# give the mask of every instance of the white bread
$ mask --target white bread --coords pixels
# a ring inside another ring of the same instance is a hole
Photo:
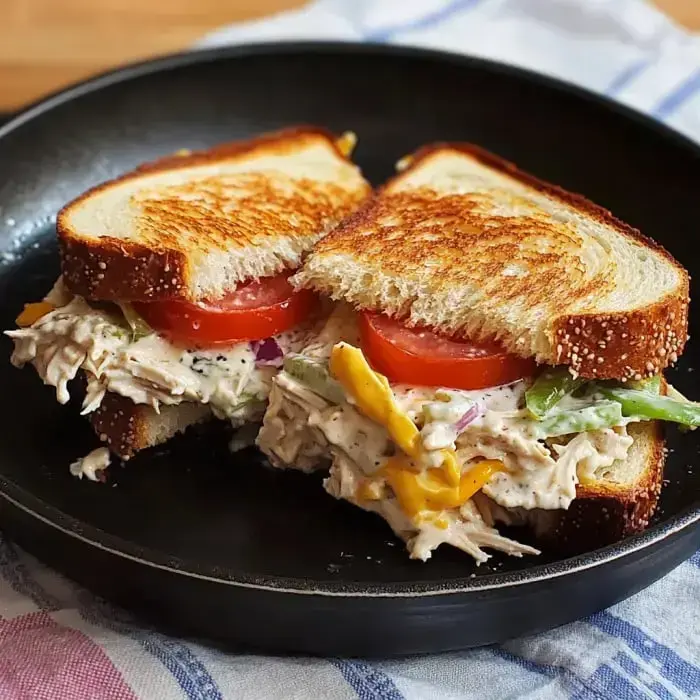
[[[338,138],[316,127],[297,127],[204,151],[166,158],[92,189],[64,207],[58,215],[57,224],[64,280],[72,292],[89,299],[131,301],[220,298],[244,280],[270,275],[299,265],[303,254],[368,195],[370,188],[355,165],[341,152]]]
[[[360,308],[377,310],[406,319],[408,325],[426,325],[450,334],[478,339],[497,338],[510,352],[551,365],[567,364],[586,378],[639,378],[655,374],[677,359],[687,341],[688,273],[664,249],[585,199],[539,181],[494,156],[468,144],[438,144],[418,152],[406,168],[316,247],[292,282],[349,302]]]
[[[192,425],[209,420],[214,416],[207,405],[196,403],[185,403],[162,406],[159,413],[149,406],[135,403],[129,399],[113,393],[107,393],[101,404],[90,417],[91,424],[99,438],[116,454],[123,459],[129,459],[137,452],[166,442],[179,433],[184,431]]]

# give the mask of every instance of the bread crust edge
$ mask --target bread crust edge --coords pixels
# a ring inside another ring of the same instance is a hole
[[[561,552],[571,555],[607,546],[646,529],[656,510],[662,487],[666,454],[662,425],[657,421],[648,429],[653,430],[653,445],[648,455],[643,478],[633,487],[622,492],[596,485],[578,485],[576,497],[567,510],[552,511],[546,527],[537,534],[537,540],[550,551]]]
[[[220,144],[209,149],[166,156],[144,164],[125,174],[94,186],[66,205],[59,211],[56,224],[64,280],[71,291],[90,300],[159,301],[169,300],[194,301],[187,256],[177,250],[140,245],[132,241],[105,236],[98,239],[84,238],[73,229],[69,222],[72,212],[88,199],[114,186],[148,175],[180,168],[188,168],[204,165],[224,159],[243,157],[250,153],[273,145],[279,149],[287,141],[293,143],[300,137],[321,137],[327,140],[337,155],[348,163],[353,162],[342,153],[337,144],[338,136],[324,128],[307,125],[299,125],[266,133],[250,139]]]
[[[90,421],[93,429],[101,441],[114,453],[123,460],[128,460],[140,451],[168,441],[175,434],[165,435],[159,440],[152,440],[152,432],[148,426],[158,415],[153,408],[144,404],[136,404],[130,399],[114,393],[108,392],[100,405],[90,416]],[[190,424],[206,421],[211,415],[207,406],[202,405],[201,416]]]

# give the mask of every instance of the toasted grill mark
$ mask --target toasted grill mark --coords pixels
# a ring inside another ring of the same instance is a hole
[[[143,212],[138,221],[138,241],[144,245],[176,251],[197,251],[205,253],[213,249],[225,250],[235,246],[242,248],[251,245],[265,237],[306,237],[316,233],[321,234],[329,221],[335,221],[351,211],[360,198],[357,193],[350,192],[335,184],[293,178],[277,173],[243,173],[193,181],[180,185],[136,192],[131,199]]]
[[[56,219],[65,280],[72,291],[92,299],[114,299],[148,301],[168,299],[196,299],[201,294],[195,279],[203,253],[237,249],[258,244],[267,251],[266,274],[272,274],[284,265],[298,262],[298,250],[305,250],[354,208],[369,192],[370,188],[350,159],[339,150],[335,135],[321,128],[303,125],[265,134],[249,140],[222,144],[203,151],[178,153],[144,165],[120,177],[92,188],[63,208]],[[140,194],[130,200],[131,207],[145,220],[127,224],[125,230],[97,237],[75,229],[73,216],[88,200],[106,194],[112,189],[141,179]],[[238,176],[226,170],[228,165],[266,155],[293,157],[313,145],[329,149],[330,164],[337,155],[338,182],[328,183],[314,179],[291,178],[273,169],[263,172],[244,171]],[[188,170],[190,185],[156,188],[144,192],[142,177],[176,170]],[[197,173],[197,167],[221,163],[224,173],[218,182]],[[206,189],[201,193],[193,191],[201,182]]]
[[[411,156],[409,167],[405,168],[394,180],[398,179],[421,165],[424,160],[443,149],[453,150],[466,154],[490,168],[503,173],[540,193],[544,194],[569,206],[605,225],[613,228],[623,235],[642,242],[662,255],[675,266],[679,267],[678,263],[669,252],[658,243],[616,217],[608,210],[592,202],[582,195],[570,192],[558,186],[544,181],[520,169],[514,164],[474,144],[466,142],[437,142],[424,146]],[[381,189],[385,190],[393,184],[391,180]]]
[[[493,209],[504,199],[501,192],[444,195],[423,187],[409,192],[385,193],[362,208],[316,247],[316,253],[343,253],[372,260],[386,274],[402,275],[428,270],[432,272],[430,286],[421,293],[431,293],[441,288],[466,284],[486,295],[497,293],[500,299],[513,301],[517,299],[529,306],[551,303],[555,293],[558,305],[584,300],[594,291],[599,293],[610,288],[613,283],[610,269],[616,264],[601,247],[599,268],[592,276],[580,257],[581,238],[574,228],[551,220],[528,203],[529,213],[519,216],[493,216]]]

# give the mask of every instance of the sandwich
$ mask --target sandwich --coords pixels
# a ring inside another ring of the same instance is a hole
[[[349,157],[355,139],[351,133],[338,137],[315,127],[296,127],[198,152],[182,151],[93,188],[64,207],[56,218],[62,275],[43,301],[27,304],[17,320],[19,328],[6,333],[14,342],[12,361],[18,367],[31,363],[45,384],[55,387],[58,402],[69,402],[69,384],[76,378],[76,391],[85,393],[81,408],[108,449],[123,459],[165,441],[194,424],[213,417],[239,425],[262,418],[271,380],[285,354],[302,348],[323,311],[314,292],[293,289],[287,280],[310,248],[362,202],[371,189]]]
[[[380,515],[406,544],[411,557],[426,561],[440,544],[451,544],[483,563],[491,549],[518,556],[538,554],[541,546],[571,553],[601,546],[646,527],[654,511],[661,486],[665,453],[661,422],[674,422],[691,429],[700,424],[700,407],[681,396],[663,379],[663,370],[676,361],[686,345],[689,286],[688,272],[657,244],[587,200],[525,174],[512,165],[470,144],[429,145],[399,162],[399,172],[333,232],[318,243],[291,281],[299,291],[314,291],[338,303],[322,332],[299,353],[288,355],[273,383],[258,443],[274,466],[306,470],[330,468],[323,487],[333,496]]]

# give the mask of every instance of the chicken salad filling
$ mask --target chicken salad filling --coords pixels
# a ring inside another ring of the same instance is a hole
[[[31,363],[45,383],[56,388],[56,399],[63,404],[70,400],[69,383],[83,370],[87,385],[81,413],[90,414],[98,408],[107,392],[112,392],[159,410],[162,405],[175,405],[185,402],[195,402],[209,405],[216,416],[236,423],[262,416],[272,380],[285,354],[298,351],[309,342],[310,326],[300,327],[261,342],[246,342],[206,349],[194,349],[176,345],[147,326],[127,305],[94,304],[67,292],[60,279],[35,312],[38,317],[25,319],[24,327],[6,332],[15,345],[11,360],[16,367]]]
[[[482,547],[504,551],[513,555],[536,554],[538,550],[500,535],[493,525],[500,512],[567,509],[576,496],[576,485],[611,476],[613,463],[625,459],[633,442],[625,427],[631,422],[656,418],[666,403],[658,380],[632,387],[585,386],[554,370],[504,386],[478,391],[453,390],[392,384],[369,367],[346,318],[331,318],[325,334],[300,355],[289,355],[273,383],[269,405],[257,443],[275,465],[309,471],[331,463],[325,489],[332,495],[379,514],[406,543],[412,557],[425,560],[442,542],[454,545],[483,563],[488,557]],[[610,392],[636,403],[633,412]],[[656,406],[654,417],[645,407]],[[698,409],[687,402],[686,411]]]

